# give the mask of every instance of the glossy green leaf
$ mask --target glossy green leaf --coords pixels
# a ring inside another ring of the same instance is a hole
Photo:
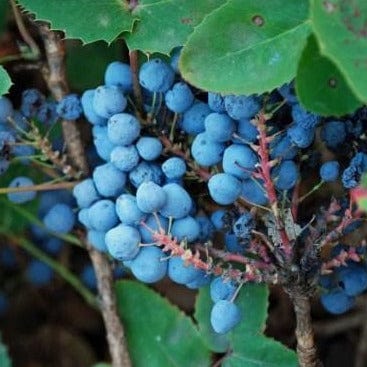
[[[1,336],[0,339],[0,366],[3,367],[11,367],[12,365],[8,352],[7,348],[1,341]]]
[[[367,2],[364,0],[355,0],[351,1],[339,0],[329,0],[325,1],[315,0],[311,0],[311,19],[314,31],[319,44],[321,53],[333,60],[345,77],[350,86],[353,91],[361,101],[367,102]]]
[[[94,88],[104,83],[104,73],[106,68],[109,63],[116,60],[120,60],[122,53],[122,47],[120,42],[114,42],[110,45],[108,45],[104,42],[95,42],[91,44],[83,45],[78,41],[69,41],[67,44],[67,59],[66,57],[67,73],[68,79],[72,89],[83,91],[87,89]]]
[[[139,22],[137,22],[132,33],[125,36],[129,49],[133,50],[137,49],[149,53],[160,52],[158,53],[168,54],[172,48],[183,45],[188,37],[192,32],[195,26],[200,23],[205,16],[223,3],[223,0],[208,0],[204,1],[190,0],[141,0],[133,12],[133,15],[139,18]]]
[[[3,67],[0,64],[0,96],[7,93],[9,90],[12,84],[11,80],[9,76]]]
[[[73,38],[80,39],[85,43],[89,43],[100,40],[110,43],[121,33],[126,31],[131,32],[134,20],[131,14],[127,9],[124,1],[108,0],[99,1],[81,0],[70,0],[66,1],[52,0],[18,0],[18,3],[24,7],[26,11],[35,14],[36,19],[50,22],[52,29],[66,31],[66,38]]]
[[[354,112],[362,104],[355,96],[346,82],[342,74],[331,60],[321,54],[315,38],[312,34],[309,38],[306,46],[302,54],[298,67],[296,79],[296,90],[299,99],[306,109],[314,112],[320,115],[328,116],[332,115],[339,116]]]
[[[135,281],[119,281],[116,286],[119,313],[124,325],[133,367],[163,367],[182,367],[203,367],[210,366],[210,353],[201,338],[191,319],[181,311],[148,287]]]
[[[223,93],[245,94],[260,93],[271,90],[289,81],[295,76],[298,62],[300,55],[310,31],[310,27],[308,19],[308,0],[295,1],[279,0],[229,0],[225,4],[208,15],[192,34],[183,50],[180,62],[180,67],[183,77],[192,84],[203,89]]]
[[[196,300],[195,307],[195,312],[194,317],[198,324],[198,328],[201,335],[204,341],[212,351],[216,352],[221,353],[225,352],[229,346],[229,342],[228,335],[222,335],[215,333],[211,325],[210,320],[210,316],[211,310],[213,306],[213,302],[210,297],[210,292],[209,287],[204,287],[199,290]]]
[[[221,366],[225,367],[297,367],[298,365],[297,357],[296,353],[275,340],[259,335],[244,335],[241,340],[242,346],[241,350],[234,349],[232,354],[227,358],[225,360]]]

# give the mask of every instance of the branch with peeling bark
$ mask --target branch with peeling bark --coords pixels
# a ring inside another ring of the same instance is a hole
[[[97,280],[97,286],[100,297],[100,307],[105,326],[113,367],[131,367],[131,362],[128,352],[127,345],[122,324],[117,313],[116,299],[113,286],[112,272],[110,264],[106,256],[86,244],[87,249],[95,271]],[[50,90],[54,98],[58,101],[70,92],[67,82],[65,67],[65,53],[64,42],[59,33],[51,31],[48,26],[40,23],[39,28],[44,44],[46,54],[47,64],[44,68],[44,76]],[[62,127],[64,139],[67,147],[67,151],[70,164],[85,175],[88,173],[88,167],[82,139],[75,121],[62,121]]]

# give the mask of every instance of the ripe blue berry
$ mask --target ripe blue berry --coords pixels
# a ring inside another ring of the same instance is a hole
[[[139,280],[145,283],[152,283],[156,282],[160,280],[166,275],[167,271],[167,260],[164,259],[166,255],[164,253],[161,249],[155,246],[149,246],[147,247],[142,247],[139,252],[137,256],[132,260],[131,265],[131,270],[135,277]]]
[[[296,146],[300,148],[306,148],[311,145],[314,139],[315,134],[315,130],[313,128],[307,129],[306,129],[301,126],[296,124],[292,126],[287,130],[287,133],[292,143]]]
[[[146,215],[138,208],[136,197],[130,194],[122,194],[117,198],[116,203],[116,212],[120,220],[124,224],[134,226],[139,225],[141,221],[145,219]]]
[[[255,166],[258,162],[257,156],[252,149],[247,146],[238,144],[233,144],[225,149],[223,157],[223,171],[236,177],[242,179],[246,179],[250,177],[252,172],[255,170]]]
[[[124,191],[126,180],[126,174],[120,170],[115,167],[112,163],[106,163],[106,164],[98,166],[94,169],[93,174],[93,180],[96,188],[99,194],[105,197],[115,197],[119,195]]]
[[[188,134],[195,135],[199,134],[205,130],[204,122],[206,117],[212,112],[207,104],[199,101],[196,101],[189,109],[185,111],[180,122],[180,128]]]
[[[107,67],[105,71],[104,79],[107,86],[114,85],[121,88],[123,92],[127,93],[132,91],[132,74],[131,70],[130,65],[123,63],[119,61],[115,61],[110,63]]]
[[[214,201],[222,205],[227,205],[231,204],[240,196],[241,192],[241,182],[235,177],[229,174],[225,173],[220,173],[212,176],[208,182],[208,186],[210,194]]]
[[[144,161],[141,161],[129,174],[129,179],[132,185],[137,188],[144,182],[148,181],[152,181],[159,185],[163,184],[163,172],[158,164]]]
[[[86,208],[90,207],[93,203],[100,199],[100,197],[95,187],[93,180],[89,178],[82,181],[76,185],[73,189],[73,195],[75,198],[79,207],[82,208]]]
[[[248,119],[242,119],[238,121],[237,130],[237,134],[243,139],[249,142],[255,142],[257,139],[259,133],[258,130],[255,125],[251,123],[252,122]]]
[[[112,142],[108,139],[107,126],[103,126],[95,125],[92,130],[94,140],[93,140],[96,151],[99,157],[106,161],[109,161],[111,153],[115,146]]]
[[[177,256],[174,256],[169,259],[168,264],[168,275],[171,280],[179,284],[186,284],[191,282],[199,275],[201,271],[190,264],[186,264],[182,258]]]
[[[162,144],[158,138],[152,137],[140,137],[138,141],[136,143],[136,147],[140,157],[147,161],[151,161],[156,159],[161,155],[163,148]]]
[[[87,239],[88,243],[92,245],[95,249],[101,252],[107,252],[107,247],[105,241],[105,232],[101,231],[92,230],[88,230],[87,235]]]
[[[264,188],[263,182],[260,180],[252,179],[248,179],[243,181],[242,190],[241,194],[244,199],[249,202],[254,204],[261,205],[266,205],[268,202],[268,200],[266,192]]]
[[[322,139],[325,143],[327,147],[336,149],[341,144],[345,141],[347,135],[346,132],[346,126],[344,122],[342,121],[329,121],[323,125],[321,132],[321,137]]]
[[[7,196],[9,200],[15,203],[20,204],[25,203],[32,200],[36,197],[36,192],[34,191],[26,191],[22,192],[18,192],[8,193]],[[18,188],[22,187],[33,186],[34,184],[32,180],[30,178],[22,176],[20,176],[15,178],[10,182],[9,187],[10,188]]]
[[[216,277],[211,281],[210,286],[210,295],[213,302],[217,302],[220,300],[230,300],[234,294],[236,290],[237,289],[236,284],[229,280],[225,280],[221,277]]]
[[[151,215],[150,214],[144,222],[144,224],[140,224],[139,228],[138,228],[141,235],[142,243],[146,244],[150,244],[154,242],[152,230],[154,232],[163,230],[165,234],[166,232],[167,234],[169,224],[168,219],[158,214],[157,216]]]
[[[111,152],[110,156],[110,160],[113,165],[120,170],[124,172],[129,172],[135,168],[138,165],[140,157],[136,148],[135,145],[131,145],[127,146],[116,146]]]
[[[45,99],[44,95],[34,88],[30,88],[32,89],[27,89],[22,92],[21,104],[20,111],[26,118],[34,118],[37,114],[38,110],[43,103],[44,103]]]
[[[175,183],[170,183],[163,186],[163,189],[166,194],[166,201],[164,205],[160,210],[160,214],[165,217],[169,218],[170,217],[177,219],[182,218],[188,215],[192,207],[192,201],[190,196],[184,188]]]
[[[12,103],[11,102],[8,98],[4,96],[0,96],[0,124],[7,124],[8,122],[8,118],[12,116],[14,112]]]
[[[88,121],[93,125],[106,125],[107,123],[107,119],[100,116],[96,114],[93,107],[93,103],[95,92],[94,88],[90,90],[86,90],[83,94],[81,98],[81,103],[83,110],[83,112]]]
[[[215,332],[220,334],[224,334],[228,332],[236,326],[240,322],[242,317],[241,312],[238,306],[232,302],[225,300],[220,300],[215,303],[212,309],[210,317],[211,324]]]
[[[186,165],[185,161],[181,158],[177,157],[173,157],[168,159],[162,164],[162,170],[166,177],[170,179],[176,179],[180,178],[185,175],[186,171]]]
[[[338,289],[334,289],[328,293],[322,294],[320,298],[322,304],[327,311],[333,314],[341,314],[346,312],[354,306],[355,302],[355,298],[347,295],[343,290]]]
[[[113,201],[104,199],[96,202],[90,207],[88,212],[89,218],[89,222],[91,226],[94,230],[101,231],[105,232],[115,226],[118,222],[118,218],[115,209],[115,205]]]
[[[185,239],[188,242],[192,242],[199,238],[200,230],[200,226],[197,220],[191,216],[187,216],[180,219],[176,219],[173,223],[171,230],[171,234],[180,242]]]
[[[129,145],[133,143],[137,139],[140,134],[140,124],[136,117],[130,114],[126,113],[120,113],[112,116],[108,121],[107,129],[108,135],[109,140],[113,143],[117,145]]]
[[[165,102],[168,109],[176,113],[182,113],[186,111],[193,104],[194,100],[194,96],[190,88],[185,82],[179,82],[173,85],[172,89],[168,90],[165,95]]]
[[[323,163],[321,167],[320,168],[320,176],[323,181],[328,182],[336,181],[339,175],[339,173],[340,165],[338,161],[330,161]]]
[[[122,89],[116,86],[99,86],[95,91],[93,99],[93,108],[96,114],[101,117],[107,119],[116,114],[118,114],[124,111],[127,105],[127,101],[123,93]]]
[[[166,92],[173,84],[175,75],[174,71],[170,66],[160,59],[154,58],[149,61],[144,63],[141,67],[139,73],[139,81],[142,86],[148,90],[152,92]]]
[[[284,160],[279,164],[272,170],[272,174],[275,185],[276,188],[280,190],[289,190],[293,188],[296,184],[298,180],[299,176],[299,171],[298,167],[294,161],[290,160]]]
[[[225,142],[230,140],[235,130],[236,126],[234,121],[226,114],[214,113],[208,115],[205,119],[204,123],[205,127],[205,131],[207,135],[212,141],[219,142]]]
[[[49,284],[52,279],[53,275],[53,271],[48,265],[43,262],[39,260],[32,260],[28,265],[26,270],[25,275],[28,281],[33,285],[38,287],[43,286]]]
[[[105,242],[108,250],[112,257],[120,261],[131,260],[138,254],[139,250],[139,245],[141,241],[141,237],[139,231],[135,228],[127,225],[119,224],[119,225],[111,229],[106,233],[105,238]]]
[[[226,112],[225,106],[224,99],[220,94],[216,93],[208,92],[208,104],[211,110],[218,113],[222,113]]]
[[[53,206],[46,214],[43,219],[45,227],[51,231],[59,233],[63,233],[65,234],[71,231],[75,223],[75,214],[70,206],[62,203],[60,203]]]
[[[253,95],[249,96],[239,95],[226,95],[224,99],[226,110],[229,116],[235,120],[239,120],[244,118],[247,119],[254,117],[259,111],[261,107],[260,100],[259,98]]]
[[[163,188],[151,181],[143,182],[139,187],[136,193],[137,205],[140,210],[145,213],[150,213],[157,212],[162,209],[165,204],[167,200],[167,196]]]
[[[193,141],[191,148],[191,152],[193,157],[198,164],[204,166],[211,166],[218,163],[222,160],[225,144],[212,141],[206,132],[197,135]]]
[[[356,263],[350,263],[345,267],[341,267],[337,269],[337,277],[339,281],[340,286],[348,296],[356,296],[360,294],[367,289],[367,272],[364,266],[360,264]]]

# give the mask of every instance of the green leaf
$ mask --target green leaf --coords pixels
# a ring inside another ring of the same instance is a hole
[[[333,60],[344,76],[353,91],[361,101],[367,102],[367,2],[363,0],[343,1],[345,0],[329,0],[325,1],[315,0],[311,0],[311,19],[314,31],[319,44],[321,53]]]
[[[93,367],[111,367],[111,364],[107,363],[102,363],[104,362],[93,365]]]
[[[190,318],[155,292],[146,286],[134,281],[119,281],[116,286],[119,313],[125,327],[129,349],[134,367],[146,367],[148,362],[149,367],[198,367],[210,366],[210,354]]]
[[[264,285],[250,284],[243,286],[238,296],[235,301],[243,312],[243,321],[229,333],[232,353],[223,363],[223,367],[297,367],[297,358],[295,353],[276,341],[262,335],[265,328],[265,323],[267,318],[268,300],[268,288]]]
[[[104,83],[104,73],[107,66],[110,62],[121,59],[122,51],[121,43],[115,42],[108,46],[105,42],[95,42],[91,44],[83,45],[78,41],[69,41],[67,44],[67,56],[66,61],[68,78],[70,82],[72,89],[83,91],[87,89],[93,88]]]
[[[259,335],[244,335],[241,340],[242,344],[241,350],[234,349],[232,354],[224,360],[223,367],[297,367],[298,365],[297,357],[296,353],[275,340]]]
[[[314,35],[309,37],[306,47],[302,54],[298,67],[296,79],[296,86],[297,96],[306,109],[314,112],[320,115],[328,116],[332,115],[339,116],[354,112],[362,104],[355,96],[346,82],[342,74],[331,60],[321,54]]]
[[[199,26],[197,26],[184,47],[180,61],[180,67],[183,77],[195,86],[206,90],[223,93],[245,94],[262,93],[273,89],[290,80],[295,76],[297,65],[300,55],[310,31],[310,27],[308,19],[308,0],[295,1],[279,0],[229,0],[225,4],[208,15]]]
[[[221,353],[225,352],[229,346],[229,342],[228,335],[222,335],[215,333],[211,325],[210,320],[210,316],[211,310],[213,306],[213,302],[210,297],[210,291],[209,287],[204,287],[199,290],[196,300],[194,317],[198,324],[199,331],[204,341],[212,351],[216,352]]]
[[[149,53],[157,52],[167,54],[175,47],[183,45],[188,37],[192,32],[195,26],[200,23],[205,16],[223,3],[223,0],[208,0],[204,1],[190,0],[141,0],[133,13],[140,20],[136,25],[133,32],[125,37],[129,49],[133,50],[137,49]]]
[[[365,212],[367,212],[367,198],[363,198],[359,199],[357,203],[358,203],[358,205],[359,209],[360,209]]]
[[[1,341],[1,336],[0,338],[0,366],[3,367],[11,367],[12,365],[11,361],[8,354],[7,348]]]
[[[126,31],[131,32],[134,20],[123,1],[109,0],[98,1],[82,0],[70,0],[66,1],[52,0],[47,1],[43,0],[18,0],[18,3],[22,5],[27,11],[35,14],[37,20],[42,20],[50,22],[52,29],[66,31],[66,38],[73,38],[80,39],[85,43],[89,43],[100,40],[110,43],[121,33]]]
[[[0,64],[0,96],[7,93],[9,90],[12,84],[11,80],[9,76],[3,67]]]
[[[7,21],[7,17],[9,8],[9,2],[5,0],[0,0],[0,33],[2,33],[5,29]]]

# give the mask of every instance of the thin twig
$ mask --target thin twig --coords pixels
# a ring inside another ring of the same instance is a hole
[[[102,316],[104,320],[113,367],[130,367],[132,366],[128,352],[127,344],[122,325],[117,312],[116,299],[115,291],[113,287],[113,280],[111,266],[106,256],[92,247],[88,245],[88,252],[92,262],[93,266],[96,271],[97,284],[97,288],[101,298],[100,301]]]
[[[69,88],[67,83],[64,59],[65,53],[65,45],[59,34],[50,30],[48,26],[44,24],[40,24],[39,29],[44,43],[48,65],[44,69],[44,77],[52,94],[56,101],[60,101],[63,97],[69,93]],[[75,121],[62,120],[62,127],[64,139],[66,144],[69,157],[78,170],[87,176],[88,170],[88,166],[81,136]]]
[[[136,105],[138,115],[142,118],[144,118],[144,114],[143,97],[141,88],[138,77],[138,71],[139,67],[138,58],[138,52],[137,50],[133,50],[129,52],[130,65],[132,73],[133,88],[135,107]]]
[[[49,183],[44,183],[36,185],[28,186],[14,187],[10,187],[0,188],[0,194],[4,194],[20,192],[37,191],[47,191],[52,190],[69,189],[73,188],[77,183],[78,185],[78,180],[73,182]]]

